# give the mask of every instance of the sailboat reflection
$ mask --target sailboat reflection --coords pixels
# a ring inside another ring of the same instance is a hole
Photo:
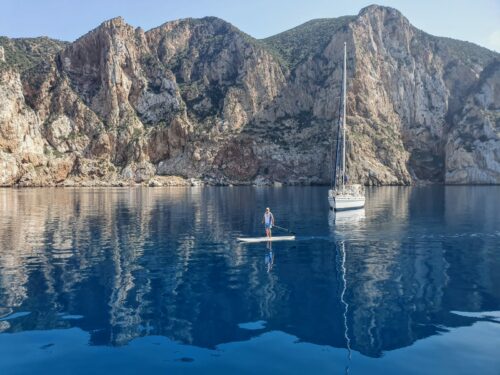
[[[340,293],[340,301],[343,308],[342,316],[343,316],[344,333],[345,343],[347,351],[347,363],[345,367],[345,373],[348,375],[352,356],[351,353],[351,340],[349,334],[349,330],[347,317],[349,310],[349,305],[346,299],[347,284],[346,253],[344,240],[337,243],[336,250],[337,248],[339,253],[338,274],[340,277],[341,292]],[[329,214],[329,224],[332,231],[339,232],[351,231],[359,227],[365,218],[365,208],[345,211],[331,211]]]
[[[334,211],[330,211],[329,216],[329,220],[331,225],[343,225],[345,224],[350,225],[359,223],[365,219],[365,210],[363,207],[362,209],[352,210],[340,211],[336,212]]]
[[[268,241],[266,245],[266,249],[265,262],[267,269],[268,274],[272,269],[274,264],[274,254],[272,248],[272,241]]]
[[[347,288],[346,269],[346,259],[345,244],[342,240],[337,247],[340,257],[339,273],[341,280],[342,289],[340,295],[340,299],[341,303],[344,307],[343,311],[344,329],[344,334],[348,356],[348,363],[346,364],[345,371],[346,375],[349,371],[349,368],[351,360],[351,347],[350,345],[351,341],[349,335],[349,331],[348,326],[347,317],[349,306],[345,298]]]
[[[363,229],[363,224],[365,217],[365,212],[364,207],[363,209],[335,212],[330,210],[329,217],[329,221],[330,231],[333,236],[341,236],[347,235],[351,236]]]

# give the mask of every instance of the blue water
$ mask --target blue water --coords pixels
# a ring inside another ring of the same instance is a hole
[[[365,211],[335,215],[327,209],[326,187],[255,188],[251,187],[216,187],[210,188],[58,189],[0,189],[0,374],[210,374],[344,374],[500,374],[500,187],[455,187],[375,188],[368,190]],[[277,224],[296,232],[298,241],[249,244],[238,244],[235,237],[264,235],[260,219],[266,205],[271,207]]]

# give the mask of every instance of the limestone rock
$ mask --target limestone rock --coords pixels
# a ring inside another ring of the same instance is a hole
[[[179,176],[156,176],[152,178],[148,181],[148,186],[153,187],[158,187],[183,186],[192,186],[191,182],[184,178]]]
[[[16,181],[18,177],[19,169],[17,165],[17,161],[14,155],[0,151],[0,186],[9,186],[13,185]]]
[[[110,19],[71,44],[45,38],[23,39],[0,38],[6,61],[0,63],[0,184],[26,186],[54,185],[99,186],[142,184],[153,186],[220,184],[322,184],[330,182],[332,141],[336,138],[344,41],[348,46],[347,164],[350,180],[369,185],[437,182],[499,184],[499,54],[469,43],[431,36],[413,27],[405,17],[395,9],[370,5],[355,16],[316,20],[263,40],[255,40],[224,21],[213,17],[172,21],[148,31],[130,26],[121,18]],[[15,62],[9,56],[22,56]]]
[[[125,180],[132,180],[138,183],[143,182],[148,180],[155,175],[156,169],[151,163],[145,162],[141,162],[139,163],[132,163],[128,165],[123,169],[121,173],[121,177]]]
[[[215,157],[214,162],[217,167],[223,174],[225,176],[232,180],[236,180],[247,181],[253,179],[257,174],[259,167],[259,162],[254,153],[252,141],[241,139],[236,142],[231,142],[220,149],[219,153]]]
[[[500,184],[500,60],[485,68],[481,75],[478,83],[471,92],[461,114],[457,116],[457,126],[449,133],[446,145],[446,182],[456,184],[478,183],[485,184]]]

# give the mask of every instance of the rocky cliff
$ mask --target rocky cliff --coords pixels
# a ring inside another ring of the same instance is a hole
[[[24,186],[57,185],[100,185],[142,183],[153,185],[185,183],[175,176],[212,183],[327,183],[330,178],[330,139],[334,136],[341,84],[343,43],[348,44],[348,167],[351,180],[369,184],[409,184],[418,182],[471,183],[500,184],[500,55],[469,43],[431,36],[415,28],[395,9],[370,5],[356,16],[315,20],[265,40],[256,40],[218,18],[188,19],[170,22],[149,31],[131,27],[120,18],[112,19],[70,44],[43,38],[21,40],[0,38],[4,61],[0,61],[0,184]]]

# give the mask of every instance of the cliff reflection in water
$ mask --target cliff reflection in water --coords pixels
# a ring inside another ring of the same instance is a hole
[[[486,187],[382,188],[369,190],[366,210],[355,218],[331,216],[324,201],[326,189],[322,188],[226,188],[118,189],[70,189],[0,190],[0,316],[5,317],[0,327],[5,332],[62,328],[77,326],[90,333],[92,345],[122,345],[139,336],[162,335],[181,342],[211,348],[221,343],[245,340],[264,331],[280,330],[312,343],[351,348],[371,356],[379,356],[384,351],[405,346],[450,327],[469,325],[478,319],[458,315],[451,312],[500,310],[499,275],[500,257],[494,250],[500,239],[498,214],[494,208],[500,206],[499,189]],[[242,245],[233,241],[238,235],[259,233],[261,212],[270,201],[279,224],[293,229],[304,237],[298,241],[272,244],[272,259],[267,244]],[[259,320],[266,321],[264,329],[251,331],[240,328],[237,324]],[[31,312],[24,316],[9,320],[9,313]]]

